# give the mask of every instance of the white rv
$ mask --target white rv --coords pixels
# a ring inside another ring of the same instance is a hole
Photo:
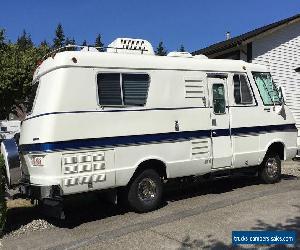
[[[151,44],[144,40],[128,39],[117,39],[105,53],[89,48],[80,51],[67,51],[53,54],[38,67],[34,75],[33,83],[37,88],[36,95],[31,111],[22,123],[19,149],[22,173],[20,183],[22,192],[28,197],[45,201],[60,201],[67,195],[97,190],[122,188],[122,193],[132,208],[138,211],[147,211],[157,208],[162,197],[163,181],[179,177],[203,175],[225,171],[229,172],[254,168],[265,183],[273,183],[280,180],[281,170],[281,161],[295,157],[297,149],[297,132],[292,114],[284,103],[280,89],[273,84],[271,76],[266,67],[235,60],[208,59],[203,56],[193,56],[188,53],[172,52],[165,56],[155,56]]]

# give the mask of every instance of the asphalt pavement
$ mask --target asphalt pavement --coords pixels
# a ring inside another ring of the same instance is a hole
[[[291,162],[286,164],[282,182],[270,185],[262,184],[255,178],[246,177],[234,178],[205,182],[197,180],[191,183],[176,182],[165,186],[164,201],[162,205],[158,210],[144,214],[138,214],[104,201],[99,196],[91,195],[70,200],[67,205],[67,220],[62,222],[46,220],[50,227],[45,226],[37,230],[29,230],[19,235],[12,234],[31,221],[45,219],[36,207],[25,207],[19,206],[10,209],[7,235],[1,242],[3,249],[204,249],[231,249],[231,231],[236,230],[296,230],[298,235],[298,244],[293,248],[300,247],[300,162]],[[242,246],[246,248],[253,247],[257,248],[259,246]]]

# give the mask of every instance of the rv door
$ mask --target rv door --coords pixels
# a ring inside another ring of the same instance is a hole
[[[230,120],[228,104],[227,79],[228,78],[223,75],[210,77],[208,74],[208,85],[210,97],[211,120],[212,124],[212,141],[213,163],[212,169],[231,167],[232,163],[232,150],[230,130]]]

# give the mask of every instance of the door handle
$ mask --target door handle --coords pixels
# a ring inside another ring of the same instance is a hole
[[[212,131],[212,135],[215,136],[217,135],[216,131]]]

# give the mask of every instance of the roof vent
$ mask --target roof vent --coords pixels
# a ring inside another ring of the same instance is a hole
[[[108,45],[107,52],[116,53],[136,54],[143,54],[154,55],[154,51],[152,45],[146,40],[139,39],[125,38],[116,38],[112,43]]]
[[[200,55],[195,55],[194,58],[197,59],[208,59],[208,57],[202,54],[198,54]]]
[[[99,52],[96,48],[87,46],[83,47],[80,51],[85,52],[89,51],[90,52]]]
[[[192,58],[193,56],[188,52],[182,52],[174,51],[169,53],[168,52],[167,56],[174,57],[179,57]]]

